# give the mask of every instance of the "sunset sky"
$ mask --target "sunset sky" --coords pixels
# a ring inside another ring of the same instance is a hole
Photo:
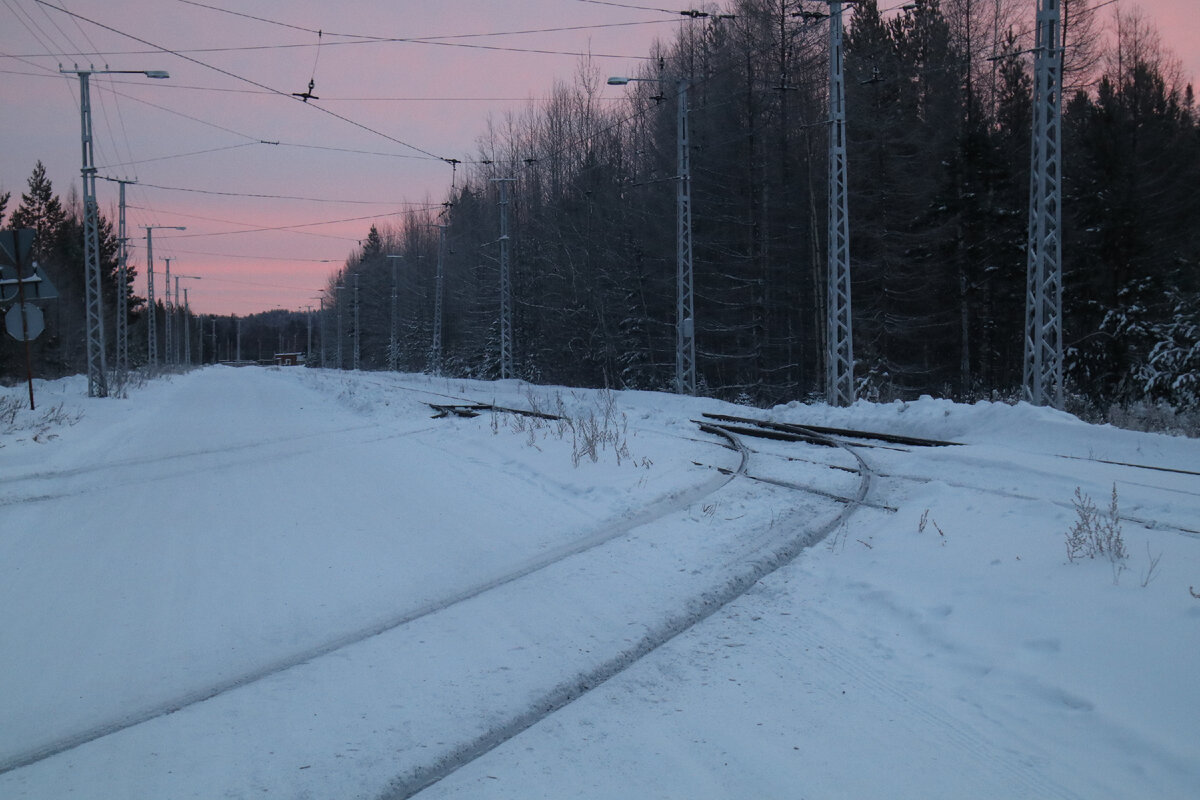
[[[200,276],[186,281],[192,308],[200,313],[239,313],[317,305],[317,294],[374,223],[393,224],[407,210],[446,199],[452,169],[443,159],[472,160],[489,115],[497,118],[547,94],[554,81],[573,81],[586,51],[600,76],[635,72],[655,38],[668,38],[687,21],[677,13],[690,3],[582,0],[446,0],[442,2],[207,0],[3,0],[0,10],[0,191],[11,191],[10,212],[16,207],[35,163],[41,159],[60,196],[78,186],[81,161],[77,76],[60,74],[58,65],[133,70],[166,69],[169,81],[130,75],[92,76],[96,162],[101,176],[137,179],[128,194],[128,220],[140,295],[144,290],[145,225],[186,226],[187,231],[161,230],[154,233],[156,275],[169,255],[173,274]],[[1142,0],[1141,5],[1191,79],[1200,74],[1200,23],[1197,0]],[[114,219],[118,186],[100,180],[97,190],[102,211]],[[290,95],[306,89],[311,78],[318,99],[306,104]],[[625,90],[605,86],[603,96],[617,102]],[[407,40],[381,42],[363,36]]]

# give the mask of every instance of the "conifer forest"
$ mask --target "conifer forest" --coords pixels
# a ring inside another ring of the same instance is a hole
[[[480,120],[476,152],[462,156],[447,196],[371,228],[328,283],[312,320],[312,365],[420,371],[481,378],[500,378],[501,211],[507,215],[514,376],[541,383],[671,391],[675,374],[677,120],[681,86],[687,87],[698,392],[759,405],[824,397],[826,337],[829,39],[820,4],[781,0],[731,0],[659,44],[619,102],[601,102],[608,69],[585,60],[552,93],[517,112]],[[845,68],[853,338],[857,397],[885,401],[931,395],[963,400],[1018,398],[1022,379],[1033,108],[1032,4],[1026,0],[915,0],[898,11],[862,0],[846,15]],[[1068,394],[1093,406],[1148,401],[1200,409],[1200,128],[1191,78],[1159,40],[1152,16],[1097,0],[1063,0],[1062,231],[1064,374]],[[37,260],[59,289],[60,299],[47,307],[47,335],[33,344],[42,377],[84,370],[82,227],[78,200],[57,197],[38,164],[22,197],[0,197],[0,226],[37,229]],[[306,349],[305,314],[277,312],[243,321],[261,348]],[[231,318],[191,325],[204,360],[230,359]],[[103,294],[110,320],[116,306],[116,241],[107,218],[101,224]],[[130,304],[133,361],[145,361],[145,301]],[[11,339],[0,347],[0,375],[19,378],[23,356]],[[440,296],[441,331],[433,330]],[[256,357],[244,337],[243,358]]]

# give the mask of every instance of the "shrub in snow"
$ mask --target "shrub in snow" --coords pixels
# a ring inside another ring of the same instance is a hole
[[[1076,487],[1073,502],[1078,518],[1066,534],[1067,555],[1071,562],[1081,558],[1107,557],[1114,565],[1124,562],[1128,556],[1121,528],[1116,487],[1114,482],[1109,509],[1102,513],[1091,498]]]

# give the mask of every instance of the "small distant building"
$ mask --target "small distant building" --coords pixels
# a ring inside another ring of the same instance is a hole
[[[274,363],[279,366],[296,366],[305,364],[305,354],[298,352],[292,352],[290,353],[276,353],[274,357]]]

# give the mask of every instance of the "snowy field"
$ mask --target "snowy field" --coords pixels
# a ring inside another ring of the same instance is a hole
[[[35,384],[39,409],[0,416],[0,798],[699,798],[1194,798],[1200,795],[1200,449],[1200,441],[1093,426],[1052,410],[929,400],[843,409],[795,404],[762,411],[696,398],[319,370],[215,367],[146,383],[124,399],[87,400],[83,378]],[[704,411],[954,441],[949,447],[819,445],[743,437],[741,450],[694,424]],[[1067,557],[1076,488],[1107,518],[1115,485],[1126,559]],[[470,401],[568,416],[572,424],[502,413],[432,419],[429,404]]]

